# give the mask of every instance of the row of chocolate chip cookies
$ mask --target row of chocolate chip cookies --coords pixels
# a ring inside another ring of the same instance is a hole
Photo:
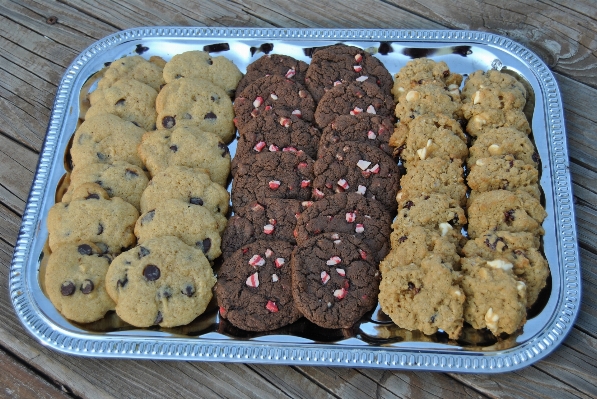
[[[221,184],[225,184],[230,166],[230,158],[226,145],[217,137],[232,138],[223,125],[232,125],[232,106],[226,87],[221,88],[208,81],[195,80],[194,102],[201,103],[197,110],[217,117],[192,118],[186,116],[190,105],[174,101],[188,94],[186,90],[171,89],[186,75],[188,69],[210,77],[211,65],[223,63],[237,83],[241,74],[230,61],[201,52],[188,52],[175,57],[167,64],[153,57],[149,63],[140,57],[128,57],[112,62],[90,97],[91,107],[74,137],[71,152],[74,168],[69,189],[63,199],[72,202],[55,204],[48,217],[52,254],[46,276],[53,274],[52,260],[60,261],[52,244],[57,239],[71,243],[72,268],[81,270],[88,257],[103,257],[107,261],[122,252],[112,263],[104,284],[105,271],[97,276],[94,285],[109,293],[111,304],[100,309],[90,294],[83,293],[83,288],[57,295],[58,280],[47,278],[46,287],[51,300],[67,318],[80,322],[96,321],[115,306],[121,319],[141,327],[157,324],[168,327],[188,323],[203,312],[211,297],[211,288],[215,282],[209,261],[220,255],[220,234],[225,227],[229,196]],[[122,203],[121,197],[132,204],[126,216],[106,207]],[[63,285],[78,287],[80,277],[64,272]],[[164,119],[175,121],[179,114],[187,121],[176,128],[167,129]],[[171,115],[161,116],[165,109],[173,111]],[[65,306],[79,311],[66,313]],[[212,106],[205,106],[206,97]],[[140,245],[129,250],[138,241]]]
[[[476,329],[487,328],[496,336],[502,333],[510,334],[522,327],[526,320],[527,311],[536,301],[545,284],[550,271],[547,262],[540,250],[541,236],[545,233],[541,225],[547,214],[540,202],[541,193],[538,184],[539,155],[529,137],[531,131],[523,111],[527,96],[524,86],[515,78],[507,73],[492,70],[487,72],[478,71],[470,75],[463,88],[463,116],[468,119],[467,130],[474,138],[467,164],[469,171],[467,182],[471,190],[468,202],[468,241],[462,251],[464,256],[461,260],[463,278],[462,287],[467,297],[463,318]]]
[[[467,222],[464,210],[467,188],[464,182],[462,166],[468,155],[467,138],[458,121],[462,114],[459,87],[463,76],[451,72],[445,63],[422,58],[408,62],[396,75],[393,91],[397,102],[396,113],[399,121],[390,142],[406,167],[406,175],[401,178],[401,189],[397,196],[398,204],[398,215],[392,226],[391,243],[392,249],[380,265],[382,276],[379,299],[382,310],[399,326],[411,330],[419,330],[426,334],[432,334],[441,329],[454,339],[460,335],[463,322],[463,306],[465,297],[459,285],[460,253],[464,240],[460,230]]]

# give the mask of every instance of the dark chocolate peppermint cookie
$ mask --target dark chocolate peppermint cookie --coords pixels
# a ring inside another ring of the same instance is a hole
[[[341,84],[327,91],[318,104],[315,114],[315,120],[318,126],[323,129],[336,119],[336,117],[343,115],[357,115],[364,113],[371,115],[378,115],[393,120],[394,116],[394,109],[395,105],[392,96],[383,92],[377,85],[367,82],[355,82],[353,83]]]
[[[285,241],[296,245],[294,233],[298,218],[305,208],[312,204],[312,201],[303,201],[272,198],[264,198],[260,202],[255,201],[244,207],[237,210],[236,215],[229,219],[226,229],[222,237],[222,250],[224,258],[228,258],[231,254],[244,245],[259,240],[264,240],[268,241],[277,240]]]
[[[326,233],[312,238],[296,248],[291,262],[294,299],[297,307],[307,319],[324,328],[350,328],[368,311],[374,308],[377,303],[378,290],[380,275],[367,248],[356,237],[335,233]]]
[[[254,118],[265,113],[271,113],[276,115],[279,123],[284,126],[288,124],[293,118],[301,118],[306,121],[312,122],[314,118],[315,103],[309,92],[301,85],[293,81],[282,76],[268,76],[259,79],[251,84],[241,92],[234,102],[235,122],[238,129],[243,130],[246,124]]]
[[[253,157],[241,158],[235,158],[233,164],[232,203],[235,210],[243,207],[254,201],[261,201],[267,198],[294,199],[303,201],[310,199],[311,195],[313,176],[313,160],[301,151],[297,152],[286,152],[278,151],[257,154]]]
[[[370,198],[379,200],[388,212],[395,213],[397,208],[396,197],[399,188],[400,172],[396,162],[381,150],[362,143],[350,142],[343,142],[332,145],[315,161],[314,172],[316,177],[313,184],[313,199],[319,199],[340,192],[355,192]]]
[[[320,100],[328,90],[339,84],[366,81],[378,85],[384,94],[389,94],[393,85],[393,81],[392,77],[380,60],[372,56],[364,50],[357,47],[342,45],[335,45],[316,51],[313,55],[311,63],[307,71],[305,82],[307,87],[317,102]]]
[[[311,206],[304,211],[298,219],[295,234],[297,243],[302,244],[312,237],[324,233],[333,232],[351,235],[359,239],[372,250],[372,257],[378,261],[382,260],[388,253],[392,219],[390,215],[378,201],[368,199],[356,193],[339,193],[314,202]]]
[[[283,125],[279,121],[279,117],[273,113],[267,113],[250,121],[244,126],[239,128],[240,138],[237,145],[236,156],[243,157],[249,154],[256,154],[261,152],[274,151],[285,151],[302,150],[311,157],[316,158],[321,132],[309,123],[296,118],[294,118]]]
[[[291,280],[290,257],[294,246],[284,241],[257,241],[243,247],[232,254],[223,264],[218,273],[218,282],[215,290],[218,303],[220,307],[220,315],[225,318],[236,327],[251,331],[266,331],[273,330],[292,323],[302,316],[295,306],[291,286]]]
[[[255,81],[263,77],[273,75],[278,75],[295,81],[301,84],[304,84],[306,72],[308,68],[308,64],[302,61],[297,60],[289,56],[279,54],[263,55],[252,63],[248,65],[246,73],[239,83],[236,89],[237,96],[248,86]]]
[[[366,113],[362,113],[357,115],[343,115],[339,116],[323,130],[320,142],[319,152],[322,153],[332,145],[344,141],[362,142],[371,146],[379,148],[389,155],[392,155],[392,150],[388,143],[391,136],[394,130],[394,125],[392,119]]]

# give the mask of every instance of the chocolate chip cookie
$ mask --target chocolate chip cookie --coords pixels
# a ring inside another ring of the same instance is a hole
[[[146,60],[140,56],[127,56],[112,62],[106,70],[103,77],[98,83],[98,89],[104,89],[110,87],[118,80],[127,79],[133,79],[141,82],[153,88],[154,90],[159,91],[165,82],[163,76],[163,68],[157,64]]]
[[[177,238],[167,236],[148,240],[141,245],[124,252],[114,259],[106,275],[106,288],[109,294],[116,303],[116,314],[126,322],[138,327],[146,327],[157,325],[164,327],[172,327],[187,324],[203,313],[212,297],[212,288],[216,281],[209,263],[201,251],[185,244]]]

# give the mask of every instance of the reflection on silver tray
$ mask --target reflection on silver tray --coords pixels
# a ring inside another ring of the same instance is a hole
[[[345,30],[287,29],[137,28],[119,32],[97,42],[82,53],[67,70],[58,89],[44,146],[24,216],[11,267],[10,294],[17,314],[30,333],[46,345],[66,353],[99,357],[115,357],[311,365],[327,365],[469,372],[502,372],[526,366],[550,353],[571,329],[580,305],[580,273],[561,97],[554,78],[544,63],[533,53],[511,40],[487,33],[463,31]],[[206,313],[187,326],[171,329],[136,329],[124,323],[112,312],[100,321],[86,325],[76,325],[66,320],[56,311],[43,292],[39,274],[47,236],[45,216],[52,205],[68,165],[64,155],[85,103],[79,99],[85,82],[109,62],[126,55],[160,56],[167,60],[175,54],[194,49],[204,49],[233,60],[241,70],[264,53],[286,54],[308,62],[313,48],[340,42],[358,46],[375,54],[394,75],[409,59],[424,56],[447,62],[453,72],[465,74],[481,69],[502,69],[519,77],[534,96],[525,112],[532,119],[533,137],[542,161],[541,184],[548,216],[543,225],[547,233],[544,238],[545,254],[551,269],[551,282],[544,291],[538,305],[529,311],[529,319],[519,334],[498,339],[483,331],[466,328],[460,340],[450,342],[442,332],[429,336],[398,328],[377,309],[352,328],[345,330],[325,330],[303,320],[291,326],[265,334],[248,333],[235,328],[219,318],[215,301]]]

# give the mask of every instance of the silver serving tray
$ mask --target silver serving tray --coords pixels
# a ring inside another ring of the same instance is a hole
[[[487,33],[468,31],[277,29],[148,27],[131,29],[116,33],[96,42],[80,54],[67,69],[58,89],[46,137],[25,211],[10,270],[10,294],[16,313],[27,330],[44,345],[65,353],[94,357],[193,360],[229,362],[340,366],[484,373],[511,371],[527,366],[551,353],[572,328],[580,306],[580,271],[562,101],[554,76],[543,62],[531,51],[510,39]],[[237,331],[218,318],[216,306],[190,325],[176,329],[138,329],[122,324],[114,313],[98,323],[77,326],[63,318],[54,308],[43,292],[40,282],[40,269],[47,237],[46,214],[55,201],[56,191],[66,170],[65,154],[70,138],[77,126],[84,83],[108,62],[140,51],[145,58],[155,54],[168,60],[176,53],[227,42],[229,50],[216,52],[231,59],[242,70],[267,50],[267,43],[273,44],[272,53],[286,54],[310,62],[307,49],[342,42],[370,49],[394,75],[411,57],[425,56],[446,61],[453,72],[465,74],[481,69],[502,68],[520,77],[534,95],[530,100],[534,140],[542,161],[541,184],[548,216],[543,225],[546,231],[542,245],[551,270],[551,282],[543,292],[539,307],[531,310],[528,321],[520,333],[498,341],[489,339],[478,331],[469,331],[461,341],[449,341],[440,333],[430,337],[400,329],[387,320],[376,310],[352,330],[324,330],[306,322],[294,327],[265,334],[251,334]]]

